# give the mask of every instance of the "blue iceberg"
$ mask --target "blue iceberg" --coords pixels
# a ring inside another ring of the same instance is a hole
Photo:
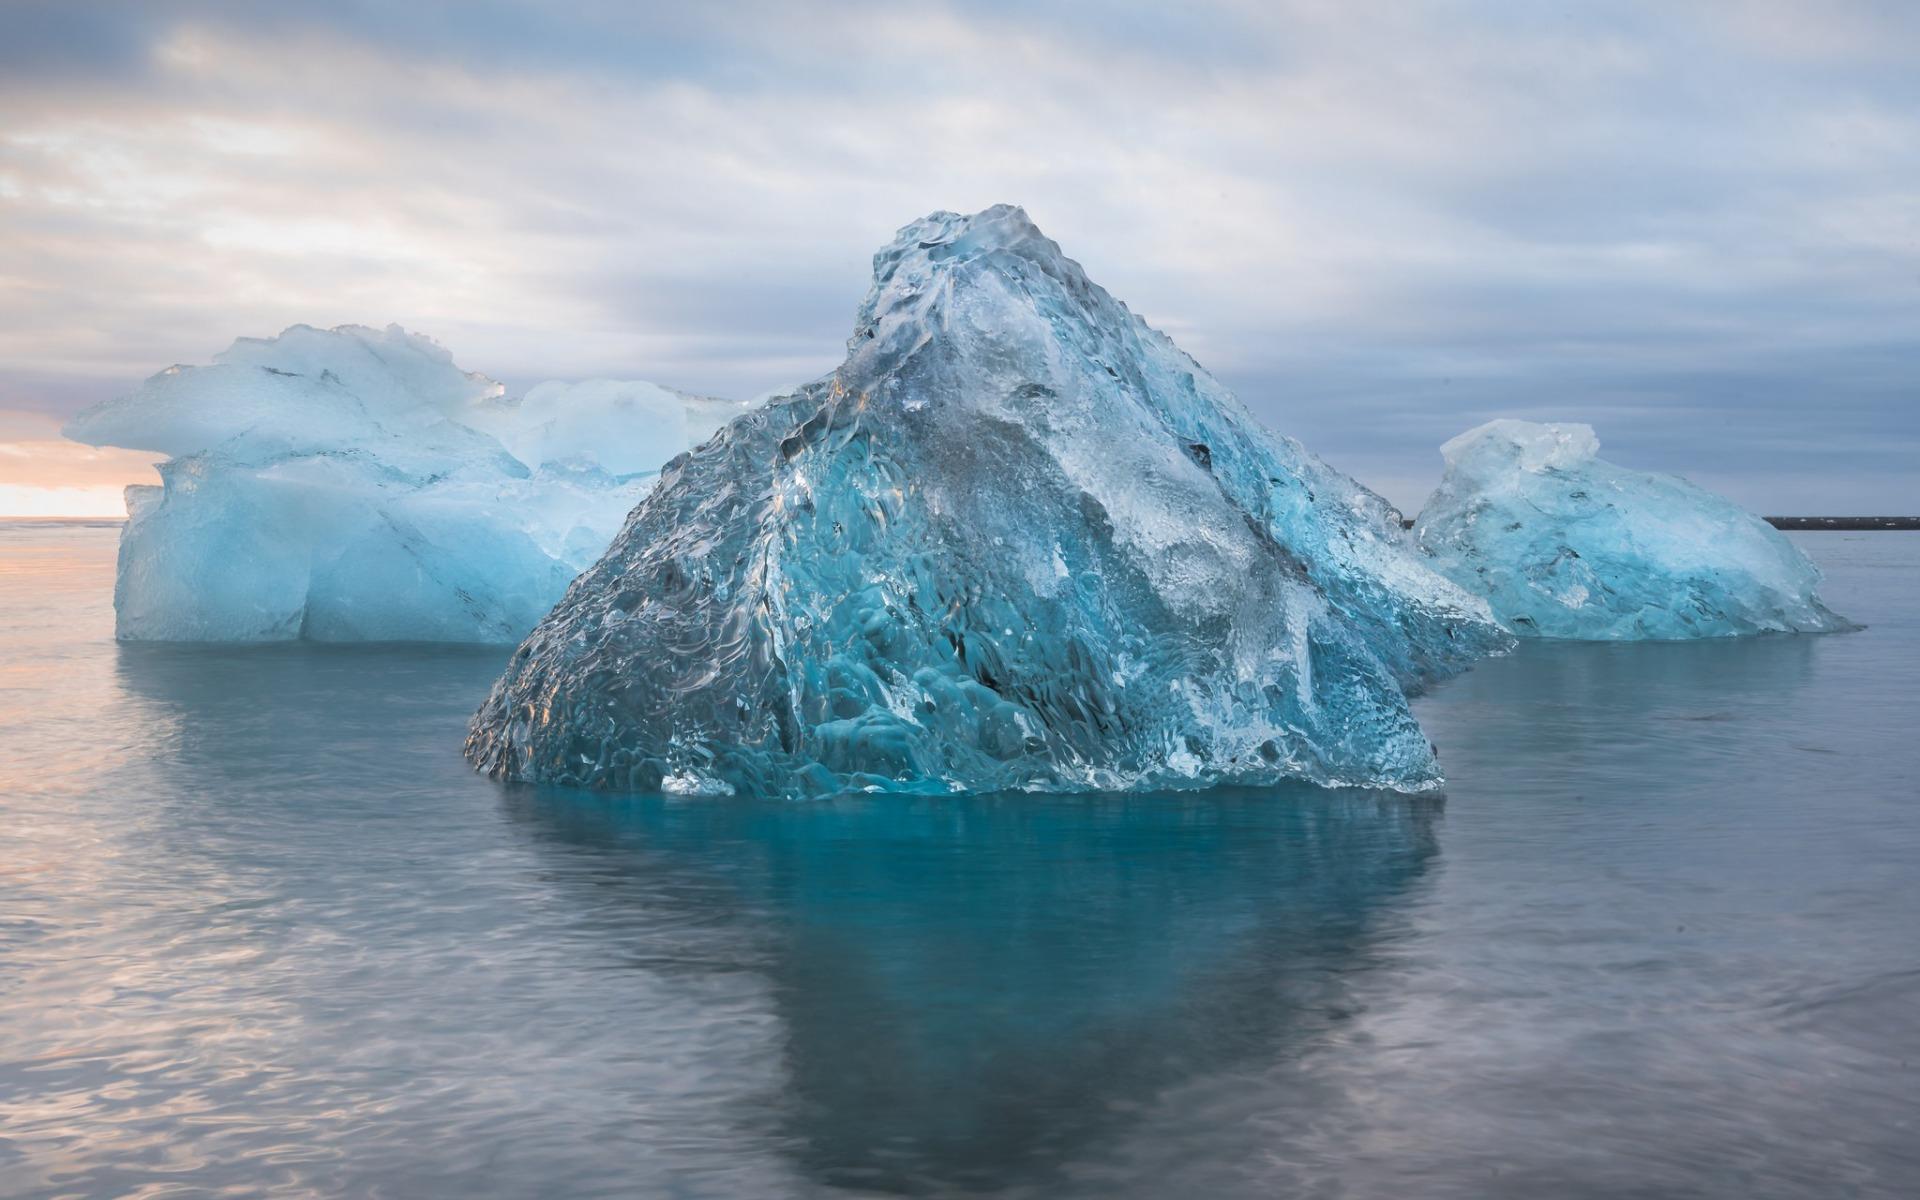
[[[134,392],[82,412],[64,430],[75,441],[157,451],[163,485],[130,487],[115,588],[117,636],[134,641],[369,641],[516,642],[559,599],[572,579],[601,554],[665,461],[705,436],[743,407],[631,381],[548,383],[512,398],[495,382],[457,368],[446,349],[399,328],[294,326],[272,339],[240,339],[211,365],[169,367]]]
[[[880,254],[842,367],[740,418],[669,466],[609,549],[522,644],[473,722],[466,752],[483,770],[503,778],[619,790],[807,796],[856,791],[1116,790],[1291,779],[1420,790],[1438,783],[1433,750],[1410,713],[1406,692],[1510,643],[1483,603],[1439,576],[1409,547],[1394,508],[1288,440],[1270,434],[1204,369],[1094,283],[1014,206],[966,216],[940,212],[907,226]]]
[[[1816,598],[1821,572],[1782,533],[1723,498],[1678,477],[1626,469],[1597,458],[1599,439],[1587,425],[1495,420],[1454,438],[1441,448],[1446,464],[1444,479],[1418,518],[1414,537],[1440,572],[1489,601],[1499,619],[1520,636],[1588,640],[1686,639],[1777,632],[1828,632],[1852,628]]]

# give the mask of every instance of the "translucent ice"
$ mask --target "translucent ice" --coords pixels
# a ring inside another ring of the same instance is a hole
[[[262,641],[303,637],[315,640],[511,641],[523,635],[606,546],[661,464],[739,408],[638,383],[545,384],[511,400],[495,382],[458,370],[444,348],[399,329],[294,327],[272,339],[242,339],[208,367],[170,367],[130,395],[82,412],[65,431],[79,441],[163,452],[162,486],[130,488],[116,584],[117,634],[127,640]]]
[[[599,379],[578,383],[547,382],[537,385],[518,399],[497,399],[476,406],[465,419],[470,424],[496,437],[513,456],[530,466],[554,463],[588,463],[618,477],[657,473],[663,463],[711,433],[746,407],[738,402],[693,396],[646,382]]]
[[[1677,477],[1620,468],[1597,457],[1598,439],[1588,425],[1495,420],[1445,443],[1446,476],[1418,518],[1415,538],[1439,569],[1461,585],[1487,597],[1499,619],[1522,636],[1592,640],[1679,639],[1773,632],[1821,632],[1850,627],[1816,599],[1820,572],[1783,534],[1725,499]]]
[[[968,217],[941,212],[908,226],[880,253],[841,368],[735,421],[668,468],[609,550],[523,644],[473,724],[468,754],[496,776],[616,789],[808,795],[850,790],[1111,789],[1287,778],[1420,789],[1438,780],[1432,750],[1410,713],[1404,690],[1507,644],[1485,605],[1436,575],[1404,544],[1395,510],[1288,439],[1270,435],[1200,366],[1097,286],[1016,208],[1002,206]]]

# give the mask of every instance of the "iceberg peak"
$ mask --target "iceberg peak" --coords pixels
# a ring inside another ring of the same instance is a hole
[[[1014,206],[964,216],[939,212],[905,226],[881,252],[840,368],[744,417],[670,465],[610,548],[523,644],[472,725],[468,755],[499,777],[625,790],[690,789],[800,796],[846,791],[1102,790],[1287,779],[1419,789],[1438,783],[1432,749],[1413,720],[1404,691],[1508,645],[1484,604],[1435,574],[1405,545],[1396,510],[1290,441],[1270,434],[1200,366],[1089,279]]]
[[[897,230],[894,240],[873,256],[873,281],[857,312],[854,332],[847,342],[849,354],[877,367],[874,360],[910,350],[928,326],[938,324],[946,303],[952,299],[951,281],[956,274],[981,266],[983,259],[989,269],[1039,272],[1061,282],[1069,292],[1088,293],[1095,289],[1078,263],[1065,257],[1059,245],[1041,233],[1021,207],[1003,203],[969,216],[940,210]]]

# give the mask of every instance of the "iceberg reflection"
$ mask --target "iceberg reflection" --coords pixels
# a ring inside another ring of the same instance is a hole
[[[529,789],[510,791],[506,807],[591,895],[582,909],[611,937],[623,888],[636,901],[627,921],[659,929],[663,897],[688,896],[688,921],[714,921],[715,881],[723,880],[761,947],[750,969],[766,971],[784,1036],[784,1083],[763,1124],[810,1179],[889,1192],[1060,1185],[1059,1172],[1123,1131],[1159,1093],[1194,1078],[1269,1063],[1353,1014],[1350,981],[1396,933],[1395,907],[1419,882],[1437,852],[1438,800],[1301,788],[1257,793],[1061,798],[1024,795],[955,800],[890,797],[810,804],[628,798]]]

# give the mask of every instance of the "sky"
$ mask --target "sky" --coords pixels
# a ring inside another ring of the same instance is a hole
[[[1614,462],[1682,473],[1764,513],[1920,513],[1920,5],[1908,0],[1714,0],[1140,3],[649,4],[493,1],[314,4],[0,1],[0,513],[116,513],[122,483],[152,480],[151,455],[61,442],[62,419],[174,362],[206,362],[238,336],[268,336],[291,324],[397,323],[441,341],[461,365],[520,389],[546,378],[637,377],[705,393],[748,397],[818,376],[838,364],[875,248],[920,214],[1017,202],[1096,279],[1220,376],[1263,419],[1412,512],[1439,478],[1438,443],[1495,415],[1592,423]]]

